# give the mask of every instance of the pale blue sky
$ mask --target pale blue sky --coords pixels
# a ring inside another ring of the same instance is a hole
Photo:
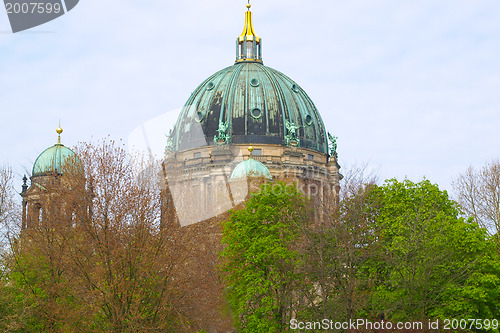
[[[263,64],[283,72],[301,85],[315,102],[329,131],[339,137],[340,164],[367,163],[385,178],[407,176],[416,182],[425,176],[443,188],[450,189],[451,179],[470,165],[479,166],[494,158],[500,158],[500,2],[496,0],[399,1],[255,0],[252,8],[256,32],[263,40]],[[169,112],[181,107],[198,84],[217,70],[233,64],[235,55],[234,44],[243,27],[246,2],[237,0],[177,1],[82,0],[72,11],[58,19],[23,33],[12,34],[5,11],[0,12],[0,111],[2,115],[0,163],[10,163],[19,175],[19,187],[24,169],[30,169],[37,155],[56,141],[55,129],[60,118],[64,127],[63,142],[67,146],[108,135],[127,140],[134,129],[153,118],[160,138],[169,131]],[[152,136],[152,140],[160,147],[165,144]]]

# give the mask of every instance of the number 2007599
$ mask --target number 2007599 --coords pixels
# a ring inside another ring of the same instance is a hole
[[[41,3],[31,2],[29,3],[5,3],[6,11],[7,9],[7,14],[37,14],[35,13],[41,14],[48,13],[46,14],[55,13],[60,13],[62,9],[60,3],[51,4],[53,3]]]
[[[444,329],[449,330],[451,329],[455,331],[457,330],[474,329],[485,329],[487,330],[492,329],[497,329],[499,326],[499,320],[497,319],[467,319],[444,319]]]

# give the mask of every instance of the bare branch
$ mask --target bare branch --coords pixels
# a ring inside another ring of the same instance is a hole
[[[500,163],[498,160],[487,163],[484,167],[477,171],[470,166],[464,173],[459,175],[452,183],[454,189],[458,197],[458,201],[466,214],[472,217],[477,221],[479,225],[487,229],[490,234],[498,233],[500,229]]]

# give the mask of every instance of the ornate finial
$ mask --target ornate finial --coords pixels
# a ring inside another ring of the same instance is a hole
[[[251,156],[254,149],[251,145],[250,147],[249,145],[248,150],[250,153]]]
[[[252,20],[252,13],[250,10],[251,7],[250,0],[248,0],[247,6],[247,11],[245,14],[245,24],[244,29],[241,35],[236,40],[237,45],[236,59],[236,63],[245,61],[258,62],[262,63],[261,38],[257,36],[254,30]]]
[[[28,180],[25,174],[23,178],[22,177],[23,182],[22,189],[22,193],[25,193],[26,192],[28,188],[27,181]]]
[[[61,144],[60,137],[60,136],[63,131],[63,128],[62,130],[61,125],[59,125],[59,126],[56,130],[56,131],[58,134],[58,144]]]

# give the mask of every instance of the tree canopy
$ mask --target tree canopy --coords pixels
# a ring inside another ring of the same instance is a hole
[[[259,192],[252,194],[243,209],[235,211],[224,225],[223,243],[225,247],[221,254],[222,262],[221,269],[227,283],[227,294],[238,328],[243,332],[281,332],[285,330],[297,305],[295,292],[301,288],[303,276],[300,270],[302,259],[299,252],[301,230],[308,220],[307,200],[297,190],[295,186],[283,183],[271,184],[263,184]]]
[[[495,319],[500,312],[500,263],[492,237],[471,218],[464,218],[458,204],[436,185],[427,180],[416,183],[409,180],[399,181],[392,179],[379,186],[372,183],[360,183],[341,199],[334,214],[309,223],[304,210],[310,201],[295,191],[292,195],[276,194],[269,190],[273,185],[265,185],[260,192],[251,197],[244,208],[234,212],[224,226],[223,272],[227,285],[227,295],[238,326],[243,332],[281,332],[289,330],[290,319],[319,321],[324,318],[340,321],[363,318],[374,321],[419,321],[427,323],[431,319],[458,318]]]
[[[475,215],[467,212],[436,185],[427,180],[416,182],[392,179],[379,186],[358,176],[351,177],[335,207],[303,195],[294,184],[266,183],[223,223],[222,246],[218,266],[226,287],[225,294],[238,332],[290,332],[292,320],[316,321],[326,318],[339,322],[360,319],[375,321],[422,321],[449,318],[492,320],[500,315],[500,265],[497,234],[492,235]],[[139,173],[124,150],[113,142],[104,140],[101,145],[83,145],[77,150],[85,170],[65,170],[62,190],[51,192],[41,220],[20,233],[13,223],[18,216],[12,195],[12,176],[7,168],[0,180],[0,218],[8,228],[9,251],[3,253],[0,264],[0,330],[8,332],[189,332],[204,327],[190,321],[193,310],[183,299],[186,279],[198,262],[190,266],[187,257],[205,254],[211,268],[215,265],[216,250],[204,248],[217,237],[208,237],[206,242],[188,249],[198,238],[186,239],[182,227],[162,227],[160,189],[149,171]],[[205,224],[188,229],[197,234],[207,231]],[[213,221],[211,232],[220,237],[219,221]],[[498,332],[497,328],[488,330],[476,326],[468,330]],[[206,277],[199,270],[199,281]],[[211,286],[220,288],[215,281]]]
[[[401,182],[394,179],[388,181],[382,186],[372,188],[367,208],[375,217],[373,230],[377,237],[374,247],[374,255],[366,262],[363,272],[369,277],[371,301],[367,310],[372,314],[381,313],[384,317],[399,320],[422,319],[439,317],[445,314],[452,314],[455,304],[450,299],[458,290],[462,290],[475,279],[488,260],[492,258],[492,244],[485,229],[480,228],[472,218],[466,219],[460,216],[459,206],[449,198],[447,193],[427,180],[416,183],[406,180]],[[495,312],[495,304],[490,304]],[[482,290],[490,293],[494,290]],[[490,314],[486,311],[483,316]]]

